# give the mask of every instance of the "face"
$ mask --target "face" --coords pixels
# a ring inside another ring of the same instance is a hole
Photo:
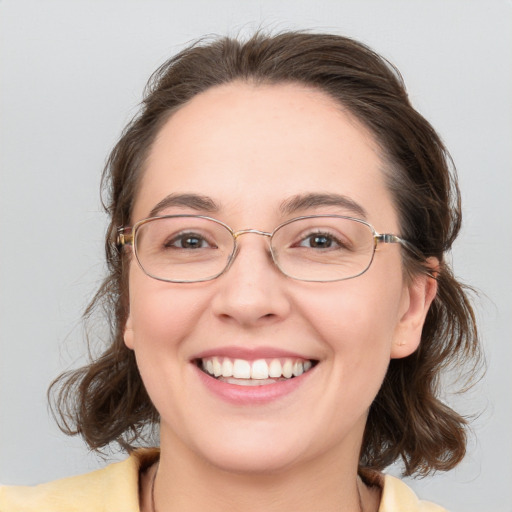
[[[129,274],[130,310],[124,341],[134,352],[147,390],[161,417],[161,445],[164,450],[227,470],[243,472],[282,471],[317,461],[329,464],[357,463],[368,408],[378,391],[391,358],[408,356],[419,344],[421,328],[432,294],[425,278],[404,280],[399,244],[380,245],[369,271],[354,279],[327,283],[303,282],[286,277],[272,264],[267,238],[249,233],[239,238],[239,253],[228,271],[213,281],[183,284],[163,282],[146,276],[133,258]],[[295,85],[258,86],[236,83],[211,89],[197,96],[168,120],[153,145],[135,202],[132,222],[157,214],[199,214],[215,217],[236,231],[251,228],[269,232],[282,223],[300,215],[333,214],[362,216],[379,232],[400,233],[397,216],[384,182],[383,163],[373,137],[351,116],[322,93]],[[200,369],[200,363],[216,357],[220,365],[226,360],[253,371],[264,360],[268,366],[301,362],[308,371],[293,378],[271,379],[261,386],[242,386],[240,382],[214,378]],[[310,194],[334,194],[349,199],[336,204],[304,203],[292,211],[282,208],[292,200]],[[191,201],[190,195],[206,196],[211,202]]]

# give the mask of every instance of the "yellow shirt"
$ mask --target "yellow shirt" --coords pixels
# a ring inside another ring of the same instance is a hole
[[[52,482],[35,486],[8,486],[0,487],[0,512],[139,512],[139,473],[141,468],[147,467],[158,458],[158,449],[141,449],[134,452],[129,458],[122,462],[112,464],[102,469],[83,475],[66,478]],[[404,483],[398,479],[388,475],[381,475],[378,479],[382,489],[382,498],[378,512],[446,512],[446,510],[434,504],[419,500],[412,490]]]

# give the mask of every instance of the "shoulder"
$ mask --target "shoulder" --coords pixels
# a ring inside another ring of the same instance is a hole
[[[382,494],[381,503],[378,512],[448,512],[443,508],[430,502],[424,501],[419,499],[410,487],[397,478],[387,475],[381,475]]]
[[[102,469],[82,475],[66,478],[35,486],[6,486],[0,487],[0,511],[5,512],[103,512],[115,510],[118,512],[139,512],[139,472],[141,468],[149,465],[158,458],[158,451],[154,449],[137,450],[128,458],[121,462],[112,464]]]

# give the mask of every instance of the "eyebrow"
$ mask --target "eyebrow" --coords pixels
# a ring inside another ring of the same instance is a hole
[[[210,213],[218,212],[220,208],[210,197],[191,193],[181,193],[179,194],[170,194],[163,199],[158,203],[154,207],[149,213],[149,217],[158,216],[162,210],[175,206],[189,208],[193,210]]]
[[[283,202],[280,207],[281,213],[287,215],[294,213],[298,211],[327,206],[336,206],[348,211],[363,219],[367,218],[366,210],[359,204],[347,196],[333,193],[310,193],[297,195]]]
[[[289,215],[297,212],[303,210],[328,206],[336,206],[348,211],[363,219],[367,218],[366,210],[359,204],[347,196],[331,193],[308,193],[294,196],[282,202],[279,208],[282,215]],[[208,196],[191,193],[174,193],[168,195],[158,203],[155,206],[149,213],[149,217],[158,216],[164,209],[172,207],[183,207],[192,209],[199,212],[211,213],[215,213],[219,212],[221,208],[213,199]]]

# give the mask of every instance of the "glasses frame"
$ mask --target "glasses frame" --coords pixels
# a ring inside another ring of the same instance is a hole
[[[159,281],[177,283],[194,283],[210,281],[215,279],[227,272],[237,256],[239,249],[237,242],[238,238],[242,235],[251,233],[267,237],[269,241],[270,254],[275,265],[282,274],[292,279],[307,282],[335,282],[353,279],[365,273],[370,267],[374,259],[375,253],[379,244],[399,244],[417,257],[421,258],[421,254],[414,245],[397,235],[389,233],[378,233],[370,223],[362,219],[349,216],[330,214],[324,214],[301,216],[290,219],[278,225],[272,232],[268,232],[255,229],[244,229],[236,231],[222,221],[208,216],[191,214],[176,214],[170,215],[155,216],[140,220],[132,226],[118,227],[117,232],[116,244],[119,250],[126,246],[130,246],[139,266],[146,275]],[[374,242],[372,254],[369,262],[365,269],[353,276],[329,280],[309,279],[297,278],[288,274],[280,267],[273,250],[272,240],[276,232],[288,224],[301,220],[314,218],[338,218],[357,222],[368,227],[372,233]],[[166,218],[197,218],[212,221],[228,230],[233,238],[233,249],[223,270],[212,276],[196,280],[178,280],[162,278],[152,274],[145,269],[139,258],[136,243],[137,231],[143,225],[159,219]]]

